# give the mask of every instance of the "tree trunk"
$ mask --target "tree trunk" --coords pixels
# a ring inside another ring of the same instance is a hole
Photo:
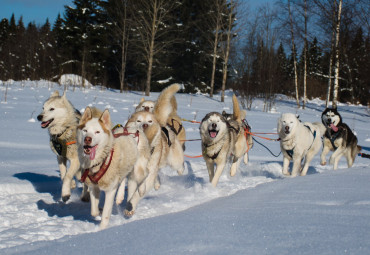
[[[125,72],[126,66],[127,52],[128,42],[126,26],[127,26],[127,19],[126,21],[127,15],[127,6],[125,6],[123,10],[122,24],[122,28],[121,32],[122,34],[121,53],[121,69],[119,77],[120,77],[120,93],[123,93],[124,88],[125,89],[124,85],[125,81]]]
[[[213,53],[212,66],[212,70],[210,88],[210,96],[212,99],[214,91],[215,74],[216,70],[217,54],[218,36],[219,30],[219,26],[217,23],[216,30],[214,44]]]
[[[335,76],[334,79],[333,98],[333,108],[336,108],[337,106],[338,95],[339,85],[339,66],[340,62],[339,55],[339,36],[340,32],[341,14],[342,4],[342,0],[339,0],[338,12],[337,19],[336,30],[335,49],[335,60],[336,60],[335,64],[335,68],[334,72]]]
[[[288,7],[290,22],[291,37],[292,47],[293,66],[294,68],[294,82],[295,86],[296,98],[297,107],[299,108],[300,106],[299,97],[298,84],[297,65],[296,56],[296,52],[294,40],[294,36],[293,21],[290,5],[290,0],[288,0]]]
[[[307,0],[305,0],[304,3],[304,20],[305,29],[304,34],[305,32],[304,47],[304,77],[303,84],[304,88],[303,105],[303,109],[305,109],[307,97],[307,50],[308,46],[307,37],[307,23],[308,19],[307,14]]]
[[[334,4],[332,16],[332,28],[331,47],[329,63],[328,82],[327,92],[326,101],[326,107],[329,107],[331,93],[332,81],[333,62],[335,47],[334,48],[335,42],[335,28],[334,30],[335,24],[335,12],[336,0],[334,0]]]
[[[232,32],[233,18],[233,14],[235,6],[235,5],[233,2],[233,0],[230,0],[230,8],[228,18],[227,35],[227,39],[226,44],[224,61],[223,68],[222,90],[221,93],[221,102],[224,102],[225,92],[227,79],[228,69],[228,63],[230,52],[231,42]]]

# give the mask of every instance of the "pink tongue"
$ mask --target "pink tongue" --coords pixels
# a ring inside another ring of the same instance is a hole
[[[330,128],[335,132],[339,131],[338,130],[338,126],[337,128],[334,124],[330,124]]]
[[[91,151],[89,157],[90,155],[90,160],[94,160],[96,152],[96,146],[92,147],[91,146]]]
[[[210,132],[210,134],[211,138],[215,138],[217,136],[217,132]]]

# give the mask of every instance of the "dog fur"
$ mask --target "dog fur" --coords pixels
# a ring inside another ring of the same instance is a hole
[[[177,103],[176,98],[177,97],[173,96],[170,101],[171,102],[172,110],[167,120],[167,127],[173,131],[176,135],[177,136],[184,151],[185,151],[185,147],[186,133],[184,128],[182,124],[182,119],[178,116],[177,111]],[[156,101],[146,100],[142,98],[139,104],[135,109],[136,112],[141,111],[153,112],[155,107]]]
[[[149,192],[152,188],[158,189],[160,185],[158,178],[158,173],[160,169],[168,165],[177,171],[180,176],[184,170],[184,157],[182,148],[177,136],[172,130],[166,127],[166,123],[169,116],[173,111],[170,101],[174,94],[179,90],[180,86],[176,84],[174,84],[163,90],[159,96],[154,108],[153,113],[146,111],[138,111],[131,116],[127,122],[126,127],[141,129],[144,133],[148,140],[150,145],[151,153],[147,167],[148,175],[144,182],[140,185],[145,185],[145,188],[139,187],[139,191],[135,192],[131,199],[127,202],[125,213],[126,217],[131,217],[135,212],[137,205],[141,198],[140,189],[145,190],[145,193]]]
[[[36,117],[41,123],[41,128],[48,128],[50,139],[50,149],[56,154],[60,172],[61,178],[63,180],[62,193],[62,200],[66,202],[69,198],[71,193],[71,188],[77,187],[73,178],[77,173],[77,177],[80,178],[80,164],[77,151],[76,134],[77,126],[81,115],[68,100],[65,92],[62,97],[57,90],[43,103],[43,111]],[[85,185],[83,191],[81,199],[88,202],[89,198],[86,187]],[[67,171],[67,161],[71,162]]]
[[[247,143],[242,126],[241,112],[239,106],[236,96],[233,94],[233,113],[232,118],[228,122],[223,115],[217,112],[208,113],[201,122],[200,127],[200,134],[202,142],[202,154],[207,166],[209,175],[209,179],[213,186],[217,186],[217,184],[229,157],[232,153],[232,163],[230,171],[230,175],[234,177],[242,159],[244,156],[244,162],[248,162]],[[216,172],[214,169],[214,164],[216,164]]]
[[[105,201],[101,219],[100,228],[103,229],[108,226],[115,195],[119,186],[118,198],[122,198],[122,193],[125,189],[125,179],[133,170],[138,157],[137,141],[130,135],[114,138],[111,128],[111,119],[108,109],[101,114],[97,111],[87,107],[79,123],[77,133],[78,149],[78,153],[81,164],[81,168],[90,175],[84,181],[89,186],[91,206],[91,215],[95,217],[99,216],[100,212],[98,207],[99,203],[100,191],[105,191]],[[94,183],[89,177],[98,172],[103,165],[108,165],[108,169],[98,182]]]
[[[313,123],[307,122],[302,123],[293,113],[284,113],[278,120],[277,130],[280,138],[280,145],[283,156],[283,169],[282,171],[284,175],[290,175],[293,177],[299,174],[302,176],[306,175],[310,163],[315,155],[317,154],[321,147],[321,140],[320,138],[323,134],[325,128],[321,123],[317,122]],[[289,163],[291,159],[293,161],[293,165],[291,173],[289,173]],[[302,158],[305,158],[303,168],[301,166]]]
[[[329,160],[329,163],[333,165],[333,169],[337,170],[339,161],[342,156],[346,157],[348,167],[352,167],[355,160],[357,154],[361,151],[361,147],[357,145],[358,141],[357,138],[347,124],[342,122],[342,118],[336,108],[326,108],[323,112],[321,116],[322,122],[326,128],[323,142],[324,146],[321,155],[321,165],[326,165],[326,156],[330,151],[334,151]]]

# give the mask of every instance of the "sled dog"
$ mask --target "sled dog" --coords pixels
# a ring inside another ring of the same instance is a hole
[[[77,151],[76,138],[76,132],[78,123],[81,116],[80,114],[72,105],[68,100],[65,93],[61,97],[58,91],[56,91],[43,103],[43,111],[36,117],[41,123],[41,128],[47,128],[49,132],[51,150],[56,154],[60,172],[61,178],[63,180],[62,193],[62,199],[65,203],[69,199],[71,192],[71,188],[74,188],[76,185],[73,179],[74,175],[79,175],[80,165]],[[89,197],[85,185],[81,199],[84,201],[88,201]],[[67,161],[71,162],[67,171]]]
[[[180,176],[184,170],[184,157],[181,145],[175,133],[171,129],[167,127],[166,122],[173,109],[170,101],[174,94],[179,90],[180,86],[176,84],[174,84],[163,90],[159,96],[154,108],[153,113],[146,111],[139,111],[134,113],[129,119],[126,124],[126,128],[137,128],[142,130],[149,141],[151,154],[147,166],[148,175],[144,182],[139,186],[139,191],[135,192],[131,199],[127,202],[125,213],[126,217],[129,217],[133,215],[136,209],[138,203],[141,198],[140,189],[145,191],[147,193],[153,188],[158,189],[160,185],[158,178],[158,173],[160,169],[168,165],[177,171]],[[145,184],[145,188],[141,187]]]
[[[356,155],[361,151],[361,147],[357,145],[358,141],[357,138],[351,130],[348,125],[342,122],[342,118],[336,108],[326,108],[323,112],[321,116],[322,122],[326,128],[325,135],[324,133],[323,149],[321,155],[321,165],[326,165],[326,156],[330,151],[334,151],[329,160],[329,163],[333,165],[334,170],[338,168],[338,164],[340,159],[343,155],[346,157],[348,167],[352,167],[355,160]]]
[[[246,110],[241,110],[242,127],[244,131],[245,136],[247,140],[247,153],[250,152],[249,151],[253,146],[253,138],[251,134],[250,135],[251,129],[251,128],[245,118],[246,118]],[[230,122],[233,118],[233,114],[229,114],[225,112],[227,111],[223,111],[222,114],[227,121]],[[248,156],[248,153],[244,158],[244,163],[247,164],[249,155]]]
[[[208,113],[201,122],[200,127],[200,134],[202,142],[202,154],[207,166],[209,175],[209,179],[213,186],[217,186],[217,184],[229,157],[232,153],[232,163],[230,172],[230,176],[234,176],[240,164],[242,157],[244,157],[244,162],[248,163],[247,145],[247,141],[244,135],[244,131],[242,127],[242,122],[241,113],[237,99],[235,95],[233,95],[233,112],[231,120],[226,120],[222,114],[215,112]],[[214,164],[216,164],[216,172],[214,169]]]
[[[167,128],[172,130],[176,135],[177,136],[184,151],[185,151],[185,145],[186,135],[184,127],[183,127],[181,118],[178,116],[177,111],[177,102],[175,97],[174,95],[171,99],[172,112],[170,114],[167,120]],[[146,100],[142,98],[139,104],[136,108],[135,110],[136,112],[141,111],[153,112],[155,107],[156,101]]]
[[[302,176],[306,175],[310,163],[315,155],[317,154],[321,147],[321,137],[323,134],[325,128],[321,123],[317,122],[313,123],[307,122],[302,123],[293,113],[284,113],[278,120],[277,129],[279,136],[281,150],[283,154],[283,167],[282,171],[284,175],[296,176],[299,174]],[[293,165],[291,173],[288,171],[290,159],[293,161]],[[305,158],[303,168],[301,166],[302,158]]]
[[[137,160],[138,156],[137,141],[130,135],[114,138],[111,128],[111,119],[108,109],[100,115],[98,110],[87,107],[80,120],[77,132],[78,154],[83,172],[81,180],[86,183],[89,187],[91,207],[91,214],[94,218],[99,215],[99,198],[101,190],[105,192],[105,200],[101,218],[100,229],[107,228],[111,214],[115,195],[119,186],[119,193],[124,191],[125,179],[132,171]],[[117,194],[117,197],[122,197],[122,194]]]

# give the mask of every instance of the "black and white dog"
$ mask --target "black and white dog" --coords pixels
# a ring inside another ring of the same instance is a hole
[[[346,158],[348,167],[352,167],[356,156],[360,151],[361,147],[357,145],[358,141],[357,138],[351,130],[348,125],[342,122],[342,118],[336,108],[326,108],[322,114],[321,118],[323,123],[326,128],[326,131],[323,138],[323,150],[321,154],[321,165],[326,165],[326,156],[330,151],[334,151],[329,160],[329,163],[333,165],[334,170],[338,168],[338,163],[343,154]]]

